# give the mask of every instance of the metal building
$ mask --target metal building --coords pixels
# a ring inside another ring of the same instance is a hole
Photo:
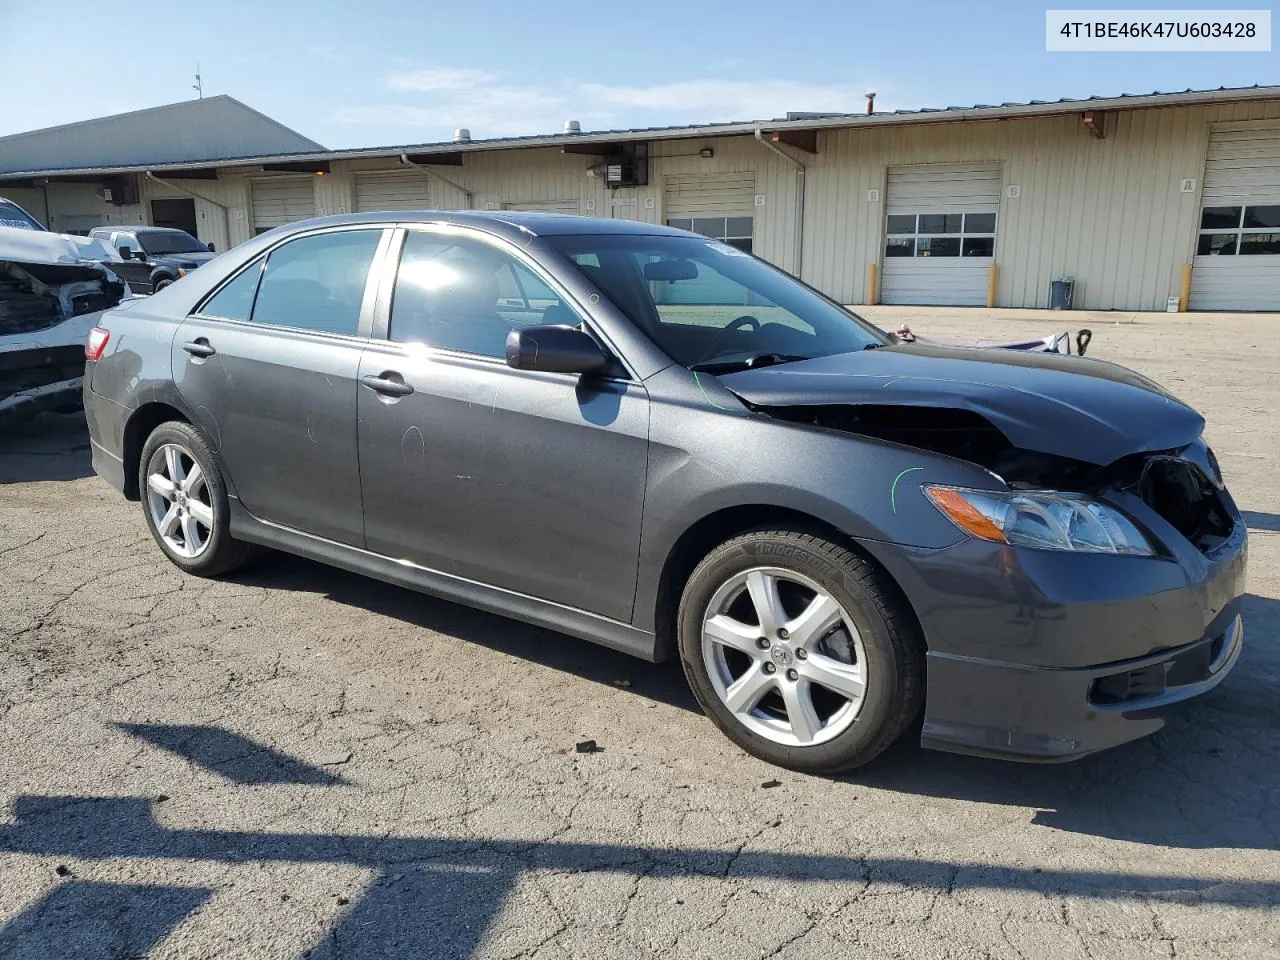
[[[106,205],[104,223],[157,220],[167,201],[192,203],[200,237],[223,249],[279,224],[308,216],[355,211],[433,208],[532,209],[671,224],[712,236],[768,259],[844,302],[1045,307],[1052,280],[1072,279],[1076,308],[1164,311],[1172,300],[1179,309],[1273,311],[1280,309],[1280,87],[1250,88],[871,114],[803,115],[758,122],[582,133],[575,130],[542,136],[336,151],[301,148],[211,162],[159,160],[125,164],[85,162],[72,169],[6,167],[0,162],[0,192],[24,202],[22,189],[44,189],[53,221],[113,178],[134,178],[137,202]]]

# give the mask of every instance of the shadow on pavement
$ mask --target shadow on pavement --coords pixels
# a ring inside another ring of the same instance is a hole
[[[1244,601],[1245,647],[1236,668],[1218,688],[1169,717],[1166,727],[1151,737],[1066,764],[1023,764],[958,756],[922,750],[908,734],[871,766],[844,779],[856,783],[906,793],[1036,809],[1033,822],[1066,832],[1161,846],[1201,849],[1227,848],[1271,850],[1280,848],[1280,811],[1271,800],[1280,792],[1280,600],[1248,594]]]
[[[901,883],[932,890],[1014,891],[1048,897],[1068,896],[1111,901],[1160,901],[1194,905],[1227,904],[1242,910],[1270,910],[1280,895],[1280,882],[1155,875],[1115,871],[968,866],[927,859],[841,856],[573,842],[515,842],[498,840],[182,829],[168,829],[155,822],[149,799],[19,796],[14,803],[15,822],[0,827],[0,850],[59,857],[72,865],[104,859],[135,858],[241,864],[260,862],[353,865],[377,872],[364,893],[305,957],[421,958],[428,943],[433,957],[468,957],[505,904],[506,898],[525,870],[659,877],[776,878],[798,884],[839,881]],[[80,941],[119,933],[96,927],[97,909],[82,911],[82,923],[41,924],[46,911],[38,905],[24,912],[0,933],[45,938],[43,957],[105,956],[68,949]],[[81,893],[82,884],[70,881],[45,899],[72,904],[88,896],[110,896],[114,888],[103,883]],[[194,888],[166,887],[158,902],[194,909],[205,892]],[[154,943],[156,923],[177,924],[179,909],[156,910],[146,934]],[[137,887],[114,887],[120,899],[137,897]]]
[[[239,784],[292,784],[326,786],[346,785],[342,777],[306,763],[232,732],[215,726],[118,723],[116,728]]]
[[[235,576],[236,581],[264,588],[321,592],[334,601],[377,613],[605,685],[626,681],[632,694],[694,712],[700,711],[677,663],[654,664],[586,641],[392,585],[287,554],[271,552],[251,568]]]
[[[70,879],[55,887],[49,894],[0,927],[0,956],[10,960],[111,960],[145,957],[174,927],[209,898],[213,890],[193,887],[113,884]]]
[[[1241,512],[1247,526],[1252,531],[1280,532],[1280,515],[1269,513],[1245,510]]]
[[[47,413],[17,425],[0,434],[0,484],[46,481],[69,481],[92,476],[89,438],[83,412],[62,414]]]

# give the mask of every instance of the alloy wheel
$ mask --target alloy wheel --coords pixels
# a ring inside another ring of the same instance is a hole
[[[739,722],[752,731],[776,743],[789,746],[811,746],[831,740],[849,728],[855,720],[866,695],[865,649],[855,624],[840,604],[816,582],[796,572],[774,567],[757,567],[733,575],[714,592],[703,616],[701,652],[716,694]]]
[[[188,450],[176,444],[166,443],[157,448],[149,460],[146,479],[148,508],[156,528],[165,545],[176,555],[188,559],[199,557],[207,548],[213,535],[214,511],[208,481],[201,467]]]

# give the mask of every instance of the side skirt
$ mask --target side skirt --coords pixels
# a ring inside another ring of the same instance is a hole
[[[236,539],[259,544],[377,579],[382,581],[581,638],[653,662],[657,661],[657,647],[655,634],[621,622],[582,610],[449,574],[312,535],[257,518],[248,512],[236,498],[229,498],[232,534]]]

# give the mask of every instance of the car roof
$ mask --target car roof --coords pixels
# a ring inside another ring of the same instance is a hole
[[[180,234],[184,236],[192,236],[187,231],[176,228],[170,228],[145,225],[117,224],[107,224],[92,228],[91,233],[100,232],[156,233]]]
[[[521,234],[539,236],[568,235],[661,235],[684,236],[685,232],[657,224],[628,220],[527,211],[423,211],[389,211],[329,216],[300,221],[279,229],[288,231],[334,225],[351,225],[369,223],[427,223],[471,226],[516,239]]]

